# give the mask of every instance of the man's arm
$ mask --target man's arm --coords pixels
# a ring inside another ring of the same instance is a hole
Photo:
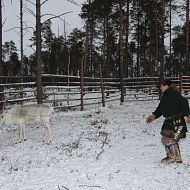
[[[158,117],[162,116],[162,112],[160,104],[160,102],[158,106],[156,109],[152,114],[155,115],[155,119],[160,118]]]
[[[149,123],[153,122],[155,119],[159,118],[162,114],[161,107],[160,106],[160,102],[158,106],[156,109],[152,114],[147,117],[146,122]]]

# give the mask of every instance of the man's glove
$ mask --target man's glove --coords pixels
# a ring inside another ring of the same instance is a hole
[[[185,120],[187,124],[190,124],[190,116],[185,116]]]
[[[147,123],[149,123],[153,122],[156,118],[157,117],[153,114],[149,116],[148,116],[146,120]]]

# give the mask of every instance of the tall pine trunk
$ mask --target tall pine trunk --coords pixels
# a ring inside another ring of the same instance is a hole
[[[37,102],[38,104],[42,104],[43,99],[42,88],[42,84],[41,67],[42,62],[41,53],[41,5],[40,0],[36,0],[36,49],[37,65]]]
[[[120,25],[119,34],[120,50],[119,60],[120,66],[120,82],[121,96],[121,100],[120,98],[121,103],[124,102],[124,93],[123,78],[123,49],[124,45],[123,32],[123,27],[124,29],[123,22],[123,0],[121,0],[119,1],[120,17]]]
[[[129,59],[128,60],[129,52],[129,46],[128,48],[129,44],[128,46],[129,42],[129,0],[127,1],[127,5],[126,20],[126,33],[125,48],[125,57],[126,55],[125,64],[124,70],[125,74],[125,77],[128,77],[129,73],[128,69],[128,65]]]
[[[3,74],[3,69],[2,54],[2,26],[3,28],[2,23],[2,0],[0,0],[0,76],[4,75]]]
[[[189,60],[189,0],[186,0],[186,70],[188,71],[190,68],[190,66],[189,63],[190,65]],[[190,73],[185,73],[188,74]]]
[[[160,30],[161,36],[160,51],[160,80],[163,80],[164,78],[164,72],[165,68],[163,67],[165,67],[164,62],[164,52],[165,48],[164,39],[164,25],[165,21],[164,23],[165,11],[165,0],[162,0],[161,11],[162,9],[161,16],[161,32]]]
[[[0,76],[4,75],[3,74],[3,69],[2,54],[2,0],[0,0]],[[2,94],[0,94],[0,100],[1,102],[4,98],[4,95]],[[0,87],[0,92],[3,92],[3,89],[4,88]],[[4,108],[1,106],[4,104],[0,104],[0,109]],[[2,83],[3,82],[0,78],[0,83]]]

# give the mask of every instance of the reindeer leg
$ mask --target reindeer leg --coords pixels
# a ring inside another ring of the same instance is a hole
[[[47,144],[50,144],[52,141],[52,135],[51,128],[51,124],[47,123],[46,124],[48,131],[48,139]]]
[[[26,141],[27,140],[25,130],[25,125],[21,125],[23,126],[23,140]]]
[[[22,125],[20,124],[18,124],[19,134],[19,143],[23,142],[22,141],[22,132],[23,134],[22,129]]]
[[[43,123],[43,126],[45,129],[43,136],[43,142],[45,142],[46,136],[46,132],[47,134],[46,130],[46,126],[47,128],[46,124]]]

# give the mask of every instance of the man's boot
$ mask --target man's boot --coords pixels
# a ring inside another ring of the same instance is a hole
[[[174,143],[176,144],[172,144],[168,146],[170,151],[170,155],[169,153],[168,158],[163,159],[162,158],[161,163],[165,164],[176,163],[182,163],[182,161],[179,147],[178,143]]]
[[[176,163],[182,163],[181,152],[180,154],[179,144],[177,143],[173,145],[172,144],[171,151],[172,155],[174,158]]]
[[[161,163],[165,163],[169,158],[171,153],[170,152],[170,147],[166,145],[165,144],[166,157],[161,160]]]

